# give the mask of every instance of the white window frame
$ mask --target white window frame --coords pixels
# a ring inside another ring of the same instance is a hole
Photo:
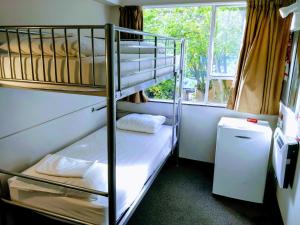
[[[208,101],[209,89],[209,85],[211,80],[230,80],[234,81],[235,79],[236,74],[228,75],[213,73],[213,63],[214,43],[214,39],[216,27],[216,11],[218,7],[226,6],[235,7],[246,7],[246,2],[242,1],[238,2],[215,3],[203,4],[186,4],[163,6],[148,6],[144,8],[169,8],[182,7],[187,6],[185,7],[194,6],[211,6],[212,8],[211,14],[210,33],[209,45],[208,52],[208,56],[207,75],[205,79],[205,86],[204,101],[200,102],[185,101],[184,99],[182,102],[183,104],[192,105],[213,106],[218,107],[223,107],[223,108],[227,105],[223,103],[218,103],[210,102]],[[163,102],[165,103],[171,101],[171,100],[154,99],[150,99],[151,101],[156,102]]]
[[[209,90],[210,81],[213,80],[230,80],[234,81],[235,79],[236,74],[228,75],[222,75],[217,73],[213,73],[213,65],[214,47],[214,43],[216,27],[216,12],[218,7],[226,6],[235,7],[242,7],[247,5],[245,4],[234,4],[230,5],[228,4],[224,5],[214,4],[212,6],[211,20],[210,29],[210,38],[209,42],[208,59],[207,74],[206,79],[205,90],[204,101],[199,103],[205,105],[214,105],[221,106],[225,107],[226,104],[209,102],[208,100]]]

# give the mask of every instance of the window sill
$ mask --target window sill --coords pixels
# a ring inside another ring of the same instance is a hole
[[[211,107],[222,108],[226,108],[226,104],[216,103],[206,103],[206,104],[201,102],[197,103],[193,102],[183,101],[182,104],[185,105],[197,106],[206,107]],[[159,103],[172,104],[173,101],[171,100],[152,99],[149,99],[149,102]]]

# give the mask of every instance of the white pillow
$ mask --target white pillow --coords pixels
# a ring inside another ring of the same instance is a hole
[[[126,130],[149,133],[155,133],[161,128],[162,124],[166,121],[166,117],[158,115],[140,114],[133,113],[125,116],[121,118],[117,121],[117,128],[125,130]]]

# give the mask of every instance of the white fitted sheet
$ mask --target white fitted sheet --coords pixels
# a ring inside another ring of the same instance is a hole
[[[140,62],[136,61],[131,62],[125,61],[121,62],[120,66],[122,79],[121,80],[121,86],[124,88],[152,79],[154,76],[154,72],[148,70],[154,68],[154,60],[149,60]],[[45,65],[45,73],[46,81],[43,72],[43,62],[42,57],[34,55],[32,59],[34,71],[32,74],[31,60],[30,55],[22,55],[22,61],[24,77],[31,82],[33,79],[33,73],[35,80],[51,82],[55,82],[55,65],[53,57],[47,56],[44,57]],[[56,57],[57,73],[57,81],[67,83],[76,84],[80,84],[80,64],[78,58],[74,57],[69,57],[69,65],[70,77],[68,82],[67,61],[66,57]],[[0,78],[5,78],[10,79],[14,77],[17,79],[22,80],[22,73],[19,55],[17,54],[12,54],[11,61],[12,59],[12,68],[13,72],[11,74],[10,63],[10,59],[7,54],[0,56]],[[106,85],[106,75],[105,56],[95,57],[95,81],[96,85]],[[82,57],[82,83],[88,85],[93,84],[93,61],[92,57]],[[157,70],[157,76],[161,76],[172,72],[174,59],[172,58],[164,58],[162,59],[158,59],[157,63],[157,67],[163,67],[171,64],[171,66]],[[129,54],[121,54],[121,60],[138,59],[139,57],[144,58],[153,58],[154,54]],[[135,74],[134,73],[140,70],[145,70],[146,72]],[[177,68],[179,64],[179,56],[176,56]],[[158,57],[165,57],[165,54],[159,54]],[[115,68],[115,74],[117,74],[117,62]]]
[[[117,185],[117,217],[120,217],[131,204],[137,196],[148,179],[170,152],[171,148],[172,131],[172,127],[164,125],[156,134],[151,134],[121,130],[117,130],[117,154],[116,161],[119,168],[123,167],[126,171],[129,167],[129,171],[136,171],[128,174],[128,178],[129,182],[127,182],[127,175],[121,173],[117,173],[117,183],[122,185]],[[59,194],[51,193],[43,191],[30,190],[30,182],[22,180],[19,178],[14,177],[8,180],[11,198],[13,201],[20,202],[26,205],[36,207],[67,216],[96,224],[107,224],[107,198],[100,196],[96,199],[87,199],[63,196]],[[104,127],[70,146],[56,153],[64,156],[86,160],[97,160],[101,163],[107,163],[106,127]],[[33,166],[22,173],[37,176]],[[105,176],[103,184],[103,191],[107,191],[107,185],[104,184],[108,181]],[[134,183],[129,181],[139,177]]]

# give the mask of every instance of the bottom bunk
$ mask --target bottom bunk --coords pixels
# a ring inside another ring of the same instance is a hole
[[[162,125],[160,129],[155,133],[151,134],[117,129],[116,136],[117,140],[116,144],[117,148],[116,156],[117,168],[116,167],[117,217],[120,221],[123,215],[127,212],[129,208],[137,199],[151,178],[155,175],[170,154],[172,147],[172,126]],[[102,196],[70,190],[55,186],[17,177],[12,177],[8,181],[10,192],[11,202],[27,207],[39,209],[43,212],[49,212],[49,215],[59,215],[89,224],[108,224],[108,199]],[[41,163],[49,157],[49,155],[33,166],[23,172],[24,174],[45,179],[57,181],[100,191],[107,192],[107,129],[104,127],[86,137],[54,154],[54,156],[78,159],[88,161],[94,161],[95,163],[84,178],[72,177],[60,177],[42,174],[35,172]]]

